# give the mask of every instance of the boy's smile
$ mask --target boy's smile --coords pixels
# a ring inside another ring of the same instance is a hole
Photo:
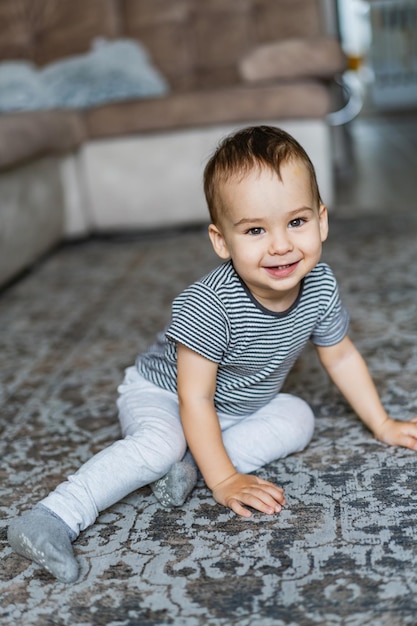
[[[262,166],[255,168],[240,178],[234,177],[223,183],[219,193],[222,207],[219,225],[210,224],[209,233],[215,252],[223,259],[231,258],[236,270],[255,298],[265,307],[274,311],[284,311],[290,307],[298,296],[301,281],[321,259],[322,243],[327,237],[328,227],[326,207],[315,202],[307,168],[300,161],[292,161],[281,165],[281,180],[273,170]]]

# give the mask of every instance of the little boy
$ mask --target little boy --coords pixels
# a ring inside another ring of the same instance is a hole
[[[150,484],[157,498],[166,506],[181,505],[197,482],[194,460],[215,500],[243,517],[250,517],[249,507],[269,515],[279,512],[285,503],[283,489],[250,473],[264,465],[305,448],[312,438],[314,423],[312,411],[303,400],[280,392],[286,376],[309,340],[316,348],[322,365],[364,423],[380,441],[417,450],[417,418],[409,422],[394,421],[386,414],[362,357],[348,337],[348,315],[340,300],[337,285],[330,268],[319,260],[328,231],[327,210],[321,200],[312,163],[301,146],[290,135],[276,128],[263,126],[244,129],[224,140],[206,166],[204,177],[205,192],[211,219],[209,235],[214,250],[224,263],[181,293],[173,302],[171,322],[152,347],[127,370],[119,391],[118,406],[123,438],[96,455],[30,511],[9,525],[9,542],[16,551],[43,566],[64,583],[77,580],[78,566],[71,545],[81,531],[93,523],[100,512],[143,485]]]

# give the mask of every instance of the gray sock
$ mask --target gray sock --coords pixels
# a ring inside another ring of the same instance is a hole
[[[150,486],[155,496],[164,507],[170,507],[181,506],[185,501],[195,486],[197,481],[197,468],[190,454],[188,452],[183,460],[174,464],[165,476],[151,484]]]
[[[71,542],[75,539],[75,533],[54,513],[42,505],[38,505],[21,517],[11,522],[8,529],[8,540],[11,546],[16,552],[40,565],[62,582],[69,583],[77,581],[79,568],[73,553]]]

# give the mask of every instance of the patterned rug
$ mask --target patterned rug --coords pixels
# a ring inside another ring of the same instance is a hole
[[[310,402],[317,416],[315,437],[307,450],[266,467],[258,474],[286,488],[288,507],[274,518],[255,513],[251,520],[244,520],[216,504],[202,482],[182,509],[166,510],[158,504],[148,488],[139,490],[101,515],[97,524],[84,532],[74,545],[83,572],[75,585],[60,584],[40,568],[12,552],[5,539],[8,520],[31,506],[89,457],[120,436],[115,411],[116,388],[125,369],[150,342],[169,317],[170,302],[179,290],[217,264],[203,230],[139,238],[94,240],[62,247],[0,296],[1,517],[0,623],[29,626],[131,626],[138,625],[225,626],[400,625],[416,623],[417,602],[416,485],[417,453],[382,445],[365,429],[323,373],[312,349],[305,351],[285,387]],[[333,267],[352,318],[351,333],[367,360],[385,404],[394,418],[409,419],[417,413],[417,285],[416,276],[417,218],[406,215],[333,221],[324,257]]]

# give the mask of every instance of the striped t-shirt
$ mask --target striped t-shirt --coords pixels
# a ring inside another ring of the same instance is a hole
[[[319,346],[329,346],[338,343],[346,335],[349,323],[349,316],[340,299],[336,280],[330,268],[325,263],[319,263],[303,280],[298,298],[287,311],[278,313],[266,309],[254,298],[236,272],[229,260],[183,291],[173,302],[171,322],[149,350],[137,359],[138,370],[148,380],[165,389],[176,392],[176,347],[178,342],[218,364],[215,403],[217,411],[232,415],[245,415],[253,413],[273,399],[280,390],[291,368],[309,340]]]

